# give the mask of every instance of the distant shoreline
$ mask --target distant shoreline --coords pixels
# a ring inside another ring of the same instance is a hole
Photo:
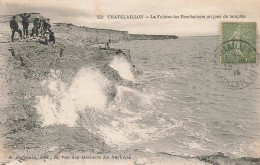
[[[88,27],[84,26],[78,26],[71,23],[53,23],[54,26],[62,26],[73,27],[85,29],[89,32],[89,31],[99,33],[108,33],[109,35],[113,33],[113,34],[118,33],[116,34],[124,35],[123,39],[124,38],[126,40],[163,40],[174,39],[178,39],[178,36],[174,35],[160,35],[142,34],[131,34],[127,31],[123,31],[111,29],[95,28]]]

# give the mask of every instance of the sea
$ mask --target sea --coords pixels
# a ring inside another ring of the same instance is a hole
[[[37,97],[39,102],[36,108],[42,116],[43,126],[58,124],[64,124],[70,127],[84,127],[89,131],[103,139],[105,143],[115,150],[133,151],[140,151],[152,153],[164,153],[187,157],[193,157],[203,155],[212,155],[220,152],[233,158],[248,157],[260,157],[260,105],[259,101],[260,95],[259,75],[249,86],[239,89],[229,88],[219,82],[217,78],[215,50],[220,46],[220,37],[181,37],[173,40],[144,40],[116,43],[110,44],[113,48],[130,50],[132,64],[123,58],[115,57],[109,66],[114,68],[123,78],[133,82],[132,86],[119,85],[109,81],[100,71],[89,68],[82,68],[76,75],[69,87],[59,79],[61,71],[52,71],[52,78],[41,83],[50,89],[51,95]],[[106,91],[113,86],[118,90],[113,101],[108,104]],[[136,75],[131,70],[133,64]],[[260,74],[259,67],[256,71]]]
[[[112,44],[113,48],[129,49],[131,53],[131,58],[136,70],[140,74],[136,77],[136,81],[142,85],[142,91],[131,93],[131,90],[124,90],[121,97],[121,102],[126,110],[126,114],[114,125],[122,129],[118,131],[117,135],[122,131],[122,135],[127,134],[132,141],[128,141],[132,146],[151,152],[163,152],[176,155],[189,156],[208,155],[220,152],[233,157],[259,157],[260,153],[260,102],[260,85],[258,76],[250,86],[240,89],[229,89],[217,81],[216,70],[214,66],[214,61],[216,57],[215,51],[220,44],[220,38],[214,37],[180,37],[174,40],[143,40]],[[257,47],[260,47],[259,41]]]

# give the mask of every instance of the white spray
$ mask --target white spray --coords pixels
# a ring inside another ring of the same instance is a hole
[[[106,106],[107,102],[107,98],[104,92],[104,88],[106,88],[109,84],[108,80],[102,75],[97,71],[84,68],[79,71],[69,87],[59,79],[59,71],[52,71],[52,76],[49,80],[41,83],[47,86],[50,92],[50,95],[42,96],[38,97],[39,102],[36,108],[38,112],[42,117],[43,126],[57,124],[64,124],[68,126],[75,126],[78,118],[78,113],[88,108],[93,108],[97,110],[102,111]]]
[[[127,60],[121,57],[114,57],[114,60],[110,63],[110,67],[118,71],[119,75],[123,78],[127,80],[134,81],[135,79],[133,73],[132,73],[130,64],[127,61]]]

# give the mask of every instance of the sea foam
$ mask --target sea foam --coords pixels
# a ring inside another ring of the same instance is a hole
[[[130,64],[127,61],[127,60],[121,57],[114,57],[113,61],[110,63],[110,67],[111,67],[116,70],[118,71],[119,75],[123,78],[127,80],[134,81],[135,79],[133,73],[132,73]]]
[[[78,112],[82,112],[87,108],[93,108],[98,111],[102,111],[106,106],[107,102],[107,98],[105,94],[104,89],[109,85],[109,81],[102,75],[96,70],[86,69],[88,68],[82,68],[77,74],[73,80],[70,86],[68,86],[63,82],[59,79],[60,71],[56,71],[52,70],[52,76],[46,81],[42,82],[42,85],[45,85],[48,89],[49,95],[42,96],[38,96],[38,104],[36,108],[38,112],[41,116],[42,121],[44,126],[56,124],[64,124],[68,126],[76,126],[76,122],[78,118]]]

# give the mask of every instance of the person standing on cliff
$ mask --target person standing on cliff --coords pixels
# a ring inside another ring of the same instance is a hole
[[[35,33],[38,38],[39,32],[39,31],[41,23],[39,17],[38,16],[34,19],[33,24],[34,26],[32,30],[33,36]]]
[[[16,20],[16,16],[13,16],[11,21],[10,22],[10,27],[12,31],[11,40],[13,43],[14,37],[15,32],[18,32],[20,36],[21,41],[22,39],[22,32],[19,28],[18,22]]]
[[[39,37],[43,38],[43,27],[44,19],[41,19],[40,22],[40,34],[41,36]]]
[[[26,13],[19,15],[22,17],[22,21],[23,29],[24,38],[27,38],[28,36],[28,30],[29,22],[28,18],[32,15]]]

